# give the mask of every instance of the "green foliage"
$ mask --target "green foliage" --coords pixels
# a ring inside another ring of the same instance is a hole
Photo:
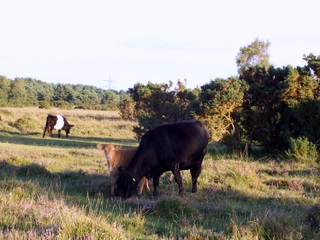
[[[27,132],[30,131],[37,129],[38,127],[35,122],[30,116],[26,115],[24,115],[24,116],[16,120],[13,124],[13,126],[21,131]]]
[[[306,55],[303,56],[303,59],[307,61],[309,67],[313,70],[315,75],[316,75],[319,80],[320,76],[320,56],[315,56],[314,54],[310,53],[308,56]]]
[[[12,106],[16,106],[20,107],[25,106],[27,93],[26,93],[24,80],[20,78],[16,78],[12,83],[10,91],[9,100],[10,105]]]
[[[49,102],[45,101],[39,101],[39,108],[46,109],[50,109],[51,107]]]
[[[196,100],[196,96],[193,91],[185,89],[183,82],[178,81],[178,87],[172,90],[172,81],[168,84],[154,84],[149,82],[147,85],[137,84],[133,88],[129,90],[130,95],[134,102],[134,112],[131,108],[126,109],[122,107],[123,111],[122,116],[130,116],[134,115],[138,122],[138,125],[134,127],[134,130],[139,140],[145,132],[154,126],[185,119],[191,118],[192,109],[190,108],[192,102]],[[129,99],[126,104],[130,106]]]
[[[9,99],[10,90],[11,86],[11,82],[8,78],[4,76],[0,76],[0,107],[7,106]]]
[[[196,112],[200,119],[202,119],[209,129],[212,139],[216,141],[221,141],[226,137],[231,135],[231,132],[238,132],[240,123],[239,115],[241,112],[241,107],[243,102],[244,94],[247,89],[247,84],[243,81],[235,77],[231,77],[226,80],[222,79],[217,79],[208,84],[201,87],[201,92],[199,96],[199,108],[197,112]],[[238,138],[238,143],[240,140]]]
[[[59,84],[50,84],[37,80],[29,78],[16,78],[14,81],[0,75],[0,107],[12,106],[13,107],[39,106],[47,109],[51,107],[60,107],[64,109],[68,109],[76,107],[86,109],[93,109],[116,110],[119,103],[122,92],[119,92],[111,90],[105,90],[91,86],[83,85]]]
[[[121,119],[126,120],[132,121],[135,120],[135,104],[133,100],[129,95],[126,95],[121,98],[119,106],[118,105],[119,112]]]
[[[297,104],[305,101],[314,100],[315,98],[315,92],[318,87],[318,82],[314,81],[313,75],[311,73],[309,67],[302,67],[304,68],[299,67],[295,68],[289,66],[285,68],[285,73],[284,75],[285,79],[282,83],[282,87],[281,96],[282,101],[289,106],[293,106]]]
[[[283,139],[279,138],[280,130],[279,124],[284,110],[280,97],[281,89],[281,83],[283,79],[284,71],[283,69],[271,67],[268,69],[257,67],[251,67],[239,77],[248,83],[249,88],[245,95],[244,99],[242,117],[242,121],[247,139],[251,142],[257,143],[267,147],[269,149],[273,149],[277,147]]]
[[[256,67],[268,68],[270,64],[269,61],[269,54],[268,50],[269,50],[270,43],[269,41],[263,42],[265,41],[260,41],[257,37],[257,39],[247,46],[243,47],[241,47],[239,52],[236,58],[236,61],[238,68],[239,75],[246,71],[251,67]]]
[[[305,137],[299,137],[295,139],[290,137],[289,141],[289,149],[285,152],[287,157],[292,159],[295,161],[303,163],[313,163],[317,162],[318,158],[318,152],[316,146]]]

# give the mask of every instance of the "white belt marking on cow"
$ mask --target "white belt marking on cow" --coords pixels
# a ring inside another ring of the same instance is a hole
[[[59,130],[61,130],[63,128],[64,124],[64,120],[62,116],[61,115],[57,115],[58,120],[57,121],[56,126],[55,124],[54,129]]]

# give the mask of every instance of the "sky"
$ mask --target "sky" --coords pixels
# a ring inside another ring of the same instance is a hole
[[[237,75],[236,57],[241,47],[245,47],[257,39],[270,42],[270,63],[277,67],[288,66],[305,66],[303,55],[312,53],[316,56],[320,55],[319,0],[271,0],[267,1],[253,0],[226,0],[222,1],[208,0],[163,0],[159,1],[145,0],[57,0],[53,1],[37,0],[11,0],[0,2],[0,74],[13,80],[17,77],[31,78],[49,83],[77,84],[90,85],[106,89],[127,90],[137,83],[168,83],[186,79],[186,88],[200,87],[217,78],[226,78]]]

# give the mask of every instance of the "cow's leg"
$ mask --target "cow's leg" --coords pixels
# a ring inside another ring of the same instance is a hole
[[[61,130],[58,130],[58,138],[60,138],[60,136]]]
[[[43,139],[47,130],[47,127],[44,128],[43,137],[42,135]]]
[[[159,177],[157,176],[158,177],[153,177],[153,184],[154,188],[153,195],[156,196],[158,195],[157,187],[159,186]]]
[[[50,136],[53,137],[53,127],[49,127]]]
[[[192,193],[198,192],[197,191],[197,180],[200,174],[202,169],[201,166],[202,161],[201,160],[200,164],[199,164],[191,169],[190,168],[190,172],[192,177]]]
[[[183,188],[182,179],[179,169],[179,164],[176,164],[175,167],[174,172],[173,170],[174,178],[175,180],[178,185],[179,189],[179,194],[182,195],[183,195],[183,190],[184,192]]]
[[[68,137],[68,133],[66,129],[65,133],[66,131],[66,137]]]

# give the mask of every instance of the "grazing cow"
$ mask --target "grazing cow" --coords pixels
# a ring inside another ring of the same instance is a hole
[[[66,134],[66,137],[68,137],[69,132],[70,134],[70,129],[75,126],[74,125],[70,125],[67,121],[65,117],[61,115],[53,115],[49,114],[47,117],[46,122],[46,124],[44,128],[43,137],[44,138],[46,132],[50,133],[50,136],[53,137],[53,129],[57,130],[58,132],[58,138],[60,138],[60,136],[61,130],[65,130]]]
[[[97,144],[97,148],[104,151],[106,157],[107,163],[108,168],[110,173],[110,196],[114,196],[115,189],[116,183],[116,179],[118,176],[120,171],[124,170],[129,164],[131,162],[132,158],[135,153],[137,149],[138,148],[126,149],[127,150],[121,149],[121,145],[105,144]],[[139,184],[138,194],[141,195],[144,187],[145,186],[148,191],[150,191],[147,178],[146,177],[142,177]]]
[[[207,127],[199,121],[184,121],[162,125],[151,129],[144,134],[137,151],[127,169],[120,174],[117,180],[119,194],[123,199],[131,196],[133,192],[142,176],[146,176],[148,179],[153,178],[154,192],[154,196],[158,195],[157,188],[159,185],[159,179],[162,174],[167,171],[171,171],[179,187],[179,192],[182,196],[183,190],[182,179],[180,173],[181,170],[190,170],[192,178],[192,192],[197,192],[197,180],[200,174],[202,162],[207,150],[208,140],[209,136]]]

